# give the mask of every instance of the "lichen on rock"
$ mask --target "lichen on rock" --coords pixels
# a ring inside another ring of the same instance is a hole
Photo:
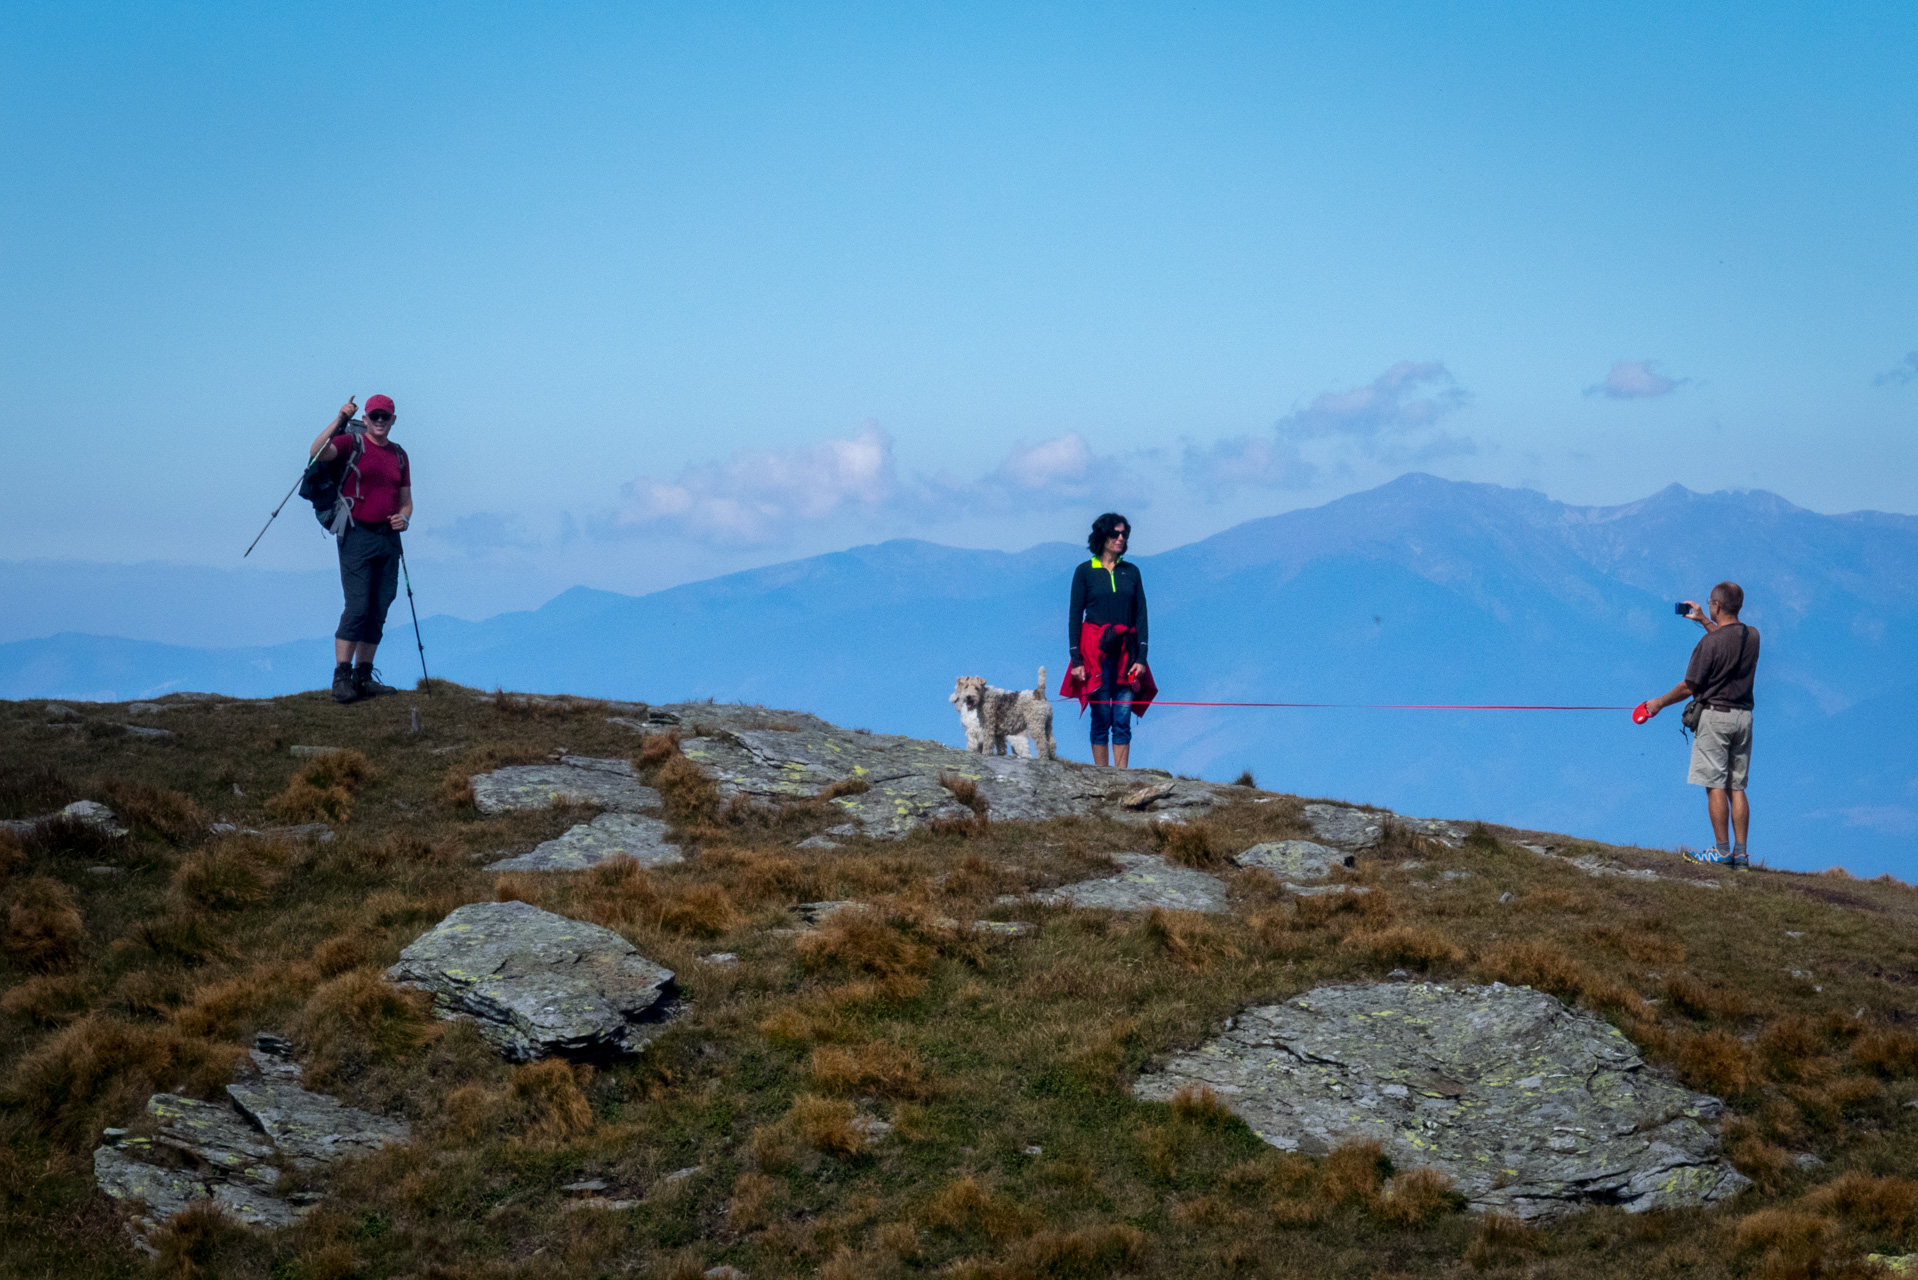
[[[611,812],[637,812],[661,807],[659,793],[637,781],[630,760],[566,756],[558,764],[509,766],[471,778],[477,808],[483,813],[494,814],[514,810],[550,808],[557,804],[592,805]]]
[[[680,846],[667,841],[668,825],[661,819],[624,813],[604,813],[589,823],[577,824],[557,838],[542,843],[528,853],[495,861],[486,870],[574,871],[587,869],[613,857],[630,857],[647,869],[684,861]]]
[[[1165,1101],[1192,1084],[1208,1087],[1264,1140],[1285,1149],[1322,1153],[1349,1139],[1377,1139],[1400,1168],[1428,1165],[1451,1176],[1472,1206],[1535,1218],[1602,1203],[1633,1211],[1699,1205],[1724,1199],[1749,1183],[1720,1157],[1712,1121],[1723,1112],[1720,1100],[1683,1089],[1647,1067],[1631,1043],[1610,1024],[1527,987],[1384,983],[1321,987],[1279,1005],[1248,1008],[1223,1034],[1138,1079],[1135,1097]]]
[[[552,1055],[583,1056],[637,1052],[660,1033],[664,1018],[672,1007],[674,973],[646,959],[625,939],[612,930],[545,911],[522,901],[472,903],[458,908],[401,952],[400,961],[385,972],[389,980],[431,992],[439,1017],[472,1019],[483,1037],[510,1061],[523,1062]]]

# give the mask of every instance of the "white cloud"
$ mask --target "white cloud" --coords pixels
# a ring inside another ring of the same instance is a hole
[[[609,520],[598,522],[602,533],[667,532],[708,545],[740,547],[777,545],[791,540],[798,527],[845,516],[903,524],[922,524],[966,515],[993,514],[1095,503],[1147,504],[1146,485],[1133,456],[1101,455],[1077,432],[1029,444],[1017,443],[996,468],[972,478],[945,474],[900,478],[890,435],[874,423],[853,435],[793,449],[741,449],[722,461],[687,466],[669,481],[642,476],[625,485],[623,503]]]
[[[1391,466],[1417,465],[1444,457],[1477,452],[1471,439],[1435,431],[1437,421],[1468,403],[1471,398],[1441,362],[1398,361],[1365,385],[1324,393],[1276,422],[1271,436],[1249,435],[1222,439],[1207,446],[1185,445],[1182,470],[1187,485],[1213,496],[1241,486],[1299,490],[1311,488],[1326,470],[1346,474],[1360,461]]]
[[[1903,385],[1918,381],[1918,349],[1906,354],[1901,364],[1874,378],[1873,383],[1878,386],[1893,385]]]
[[[1587,388],[1583,394],[1590,396],[1603,396],[1614,399],[1656,398],[1669,394],[1690,380],[1675,379],[1658,372],[1653,361],[1620,361],[1613,364],[1604,381]]]
[[[1387,434],[1400,434],[1427,428],[1442,416],[1466,404],[1470,398],[1441,362],[1399,361],[1366,385],[1339,392],[1324,392],[1303,409],[1281,418],[1276,428],[1280,436],[1303,439],[1338,436],[1368,439]]]
[[[792,449],[740,449],[724,461],[688,466],[669,482],[640,477],[625,485],[625,500],[612,520],[615,527],[630,530],[666,528],[695,541],[734,546],[766,545],[786,541],[794,522],[817,522],[850,511],[874,514],[889,508],[899,493],[890,435],[870,422],[855,435]]]
[[[1142,455],[1100,455],[1081,434],[1074,432],[1034,444],[1016,443],[998,467],[976,484],[963,486],[957,491],[968,505],[988,507],[1074,505],[1088,501],[1144,503],[1146,486],[1134,465]]]

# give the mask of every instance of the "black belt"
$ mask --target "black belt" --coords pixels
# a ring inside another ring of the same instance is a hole
[[[390,534],[398,532],[385,520],[368,522],[353,518],[352,523],[355,527],[372,532]]]
[[[1708,702],[1704,704],[1705,709],[1717,711],[1727,711],[1742,710],[1749,711],[1753,709],[1752,707],[1744,707],[1715,702]]]

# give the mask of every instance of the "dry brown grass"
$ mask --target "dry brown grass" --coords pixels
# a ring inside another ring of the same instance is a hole
[[[865,1137],[855,1124],[856,1114],[852,1102],[802,1093],[794,1101],[786,1120],[795,1138],[805,1145],[826,1154],[848,1157],[859,1154],[866,1146]]]
[[[1734,1097],[1744,1094],[1758,1079],[1758,1062],[1751,1048],[1733,1034],[1722,1030],[1712,1030],[1686,1040],[1679,1052],[1678,1062],[1681,1078],[1694,1087],[1724,1097]]]
[[[429,1018],[430,996],[385,982],[376,969],[351,969],[317,988],[292,1023],[296,1035],[310,1054],[309,1087],[326,1088],[348,1084],[374,1066],[395,1061],[423,1045],[443,1027]]]
[[[1047,1230],[1036,1233],[1010,1251],[1006,1268],[1001,1273],[1011,1280],[1101,1280],[1124,1273],[1142,1264],[1147,1256],[1147,1238],[1141,1230],[1128,1224],[1100,1224],[1073,1230]]]
[[[398,698],[341,711],[319,694],[256,707],[181,708],[182,740],[164,752],[7,724],[0,703],[0,805],[26,759],[44,759],[64,780],[111,770],[240,826],[263,825],[264,801],[286,784],[285,743],[330,740],[349,722],[377,781],[344,774],[317,782],[368,787],[336,841],[259,846],[214,839],[156,801],[125,840],[61,822],[0,845],[6,909],[35,877],[63,885],[90,940],[43,972],[0,953],[0,1273],[130,1275],[110,1209],[93,1194],[87,1163],[100,1126],[135,1121],[155,1088],[216,1097],[255,1028],[291,1035],[317,1087],[414,1121],[415,1142],[336,1175],[324,1206],[284,1234],[213,1239],[196,1247],[206,1273],[251,1280],[388,1275],[698,1275],[724,1261],[752,1275],[975,1276],[1459,1275],[1478,1268],[1588,1280],[1638,1274],[1710,1278],[1846,1274],[1865,1249],[1911,1249],[1910,1191],[1917,1165],[1909,976],[1918,972],[1918,896],[1898,885],[1753,873],[1732,893],[1588,878],[1481,833],[1462,851],[1389,832],[1378,859],[1427,858],[1475,875],[1436,892],[1384,891],[1369,860],[1358,873],[1373,893],[1294,901],[1265,876],[1231,872],[1234,914],[1200,918],[1034,909],[1036,936],[982,939],[961,928],[1007,894],[1085,879],[1110,851],[1153,849],[1151,831],[1101,820],[992,824],[833,851],[794,848],[837,808],[819,797],[790,806],[692,804],[688,862],[649,873],[622,859],[585,873],[498,878],[475,868],[481,855],[559,834],[573,814],[478,814],[432,803],[443,775],[574,754],[628,757],[655,774],[679,755],[667,733],[638,740],[588,704],[480,704],[451,689],[414,735]],[[1628,1218],[1608,1210],[1529,1228],[1458,1216],[1441,1178],[1347,1150],[1324,1160],[1274,1151],[1198,1090],[1164,1108],[1135,1102],[1128,1085],[1165,1054],[1202,1042],[1239,1008],[1392,969],[1543,984],[1609,1016],[1653,1064],[1730,1090],[1726,1153],[1760,1184],[1730,1207]],[[633,1061],[512,1068],[467,1025],[444,1023],[376,972],[445,911],[499,890],[610,926],[680,975],[688,1001],[663,1036]],[[1246,794],[1207,816],[1209,851],[1307,835],[1298,798]],[[554,1186],[597,1176],[645,1203],[628,1214],[565,1214]],[[771,935],[788,903],[845,899],[871,903],[809,936]],[[1738,1225],[1764,1209],[1828,1224],[1805,1231]],[[700,936],[723,936],[738,965],[703,965]],[[34,813],[108,790],[105,780],[50,796]],[[858,1128],[875,1105],[897,1128],[869,1141]]]
[[[518,1067],[512,1075],[512,1095],[520,1112],[518,1127],[522,1140],[534,1146],[552,1147],[588,1132],[595,1125],[592,1108],[581,1086],[591,1081],[593,1068],[585,1065],[574,1066],[560,1059],[547,1059]]]
[[[644,770],[651,770],[665,763],[667,759],[679,753],[679,734],[675,732],[645,734],[642,738],[640,746],[634,758],[635,767]]]
[[[1168,860],[1203,870],[1216,870],[1228,866],[1228,854],[1222,843],[1216,839],[1209,822],[1161,823],[1154,826],[1154,834]]]
[[[171,891],[183,902],[216,911],[232,910],[266,901],[279,881],[282,858],[274,847],[245,839],[232,839],[190,854],[177,868],[170,882]]]
[[[1512,1215],[1490,1210],[1481,1216],[1475,1233],[1464,1254],[1464,1261],[1474,1269],[1480,1271],[1513,1264],[1540,1251],[1547,1241],[1544,1233]]]
[[[1364,954],[1375,966],[1402,967],[1423,972],[1446,968],[1459,963],[1465,958],[1465,952],[1431,927],[1399,926],[1373,932],[1359,932],[1346,936],[1343,945]]]
[[[1379,1199],[1370,1211],[1379,1219],[1402,1228],[1413,1228],[1427,1225],[1448,1214],[1464,1209],[1464,1198],[1455,1191],[1452,1179],[1438,1170],[1420,1167],[1395,1175],[1384,1184]]]
[[[915,1217],[925,1230],[963,1237],[975,1237],[997,1241],[1016,1239],[1029,1235],[1040,1224],[1039,1216],[1013,1198],[993,1191],[975,1175],[968,1174],[947,1182],[921,1208]]]
[[[911,939],[876,912],[844,910],[832,915],[819,930],[801,939],[795,950],[802,967],[814,972],[836,971],[885,979],[921,975],[929,969],[937,955],[932,948]]]
[[[32,876],[9,885],[5,935],[0,936],[0,954],[23,968],[44,972],[67,968],[80,960],[89,938],[73,891],[59,881],[45,876]]]
[[[90,981],[80,974],[34,976],[9,988],[0,995],[0,1014],[44,1027],[63,1025],[85,1014],[92,994]]]
[[[1205,913],[1154,908],[1148,915],[1144,927],[1147,936],[1160,944],[1169,958],[1183,967],[1197,971],[1209,970],[1218,964],[1240,961],[1245,954],[1240,930]]]
[[[720,796],[716,785],[698,766],[675,750],[652,774],[652,785],[660,792],[666,815],[674,822],[683,826],[715,823],[719,818]]]
[[[171,843],[187,842],[204,834],[209,820],[203,807],[191,798],[177,791],[141,782],[109,777],[96,780],[92,788],[126,825],[138,831],[151,832]]]
[[[266,802],[265,809],[268,816],[282,823],[297,824],[320,822],[344,823],[350,819],[353,809],[352,797],[346,788],[339,786],[321,788],[296,777],[283,791]]]
[[[918,1055],[910,1049],[883,1041],[874,1041],[857,1046],[822,1046],[813,1050],[809,1065],[809,1078],[813,1087],[827,1093],[843,1094],[865,1092],[887,1097],[920,1098],[928,1094],[930,1087],[925,1069]]]

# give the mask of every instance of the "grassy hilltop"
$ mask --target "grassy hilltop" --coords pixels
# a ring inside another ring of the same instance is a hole
[[[1530,834],[1478,827],[1461,850],[1396,831],[1357,866],[1371,893],[1286,901],[1275,879],[1224,861],[1254,841],[1308,837],[1299,799],[1255,791],[1185,830],[1090,819],[942,824],[899,841],[795,848],[834,821],[822,799],[775,808],[727,806],[665,731],[640,738],[589,701],[542,702],[443,686],[342,709],[318,692],[262,702],[174,701],[146,720],[172,737],[127,737],[125,708],[85,705],[77,722],[52,724],[44,703],[0,703],[0,819],[42,814],[84,797],[108,804],[132,830],[124,839],[69,821],[0,840],[0,1273],[10,1276],[425,1277],[697,1276],[726,1264],[751,1277],[1442,1276],[1820,1276],[1872,1274],[1864,1255],[1918,1251],[1918,889],[1892,880],[1751,871],[1712,891],[1674,880],[1603,879],[1516,846]],[[1203,1040],[1242,1007],[1399,970],[1450,981],[1528,983],[1611,1020],[1653,1063],[1730,1104],[1724,1146],[1754,1187],[1718,1208],[1633,1215],[1602,1208],[1539,1226],[1463,1212],[1442,1183],[1351,1145],[1320,1159],[1270,1148],[1207,1094],[1142,1104],[1126,1088],[1142,1068]],[[105,1127],[132,1123],[155,1090],[213,1096],[263,1029],[296,1042],[310,1087],[411,1121],[415,1140],[344,1168],[303,1223],[263,1236],[196,1212],[179,1218],[151,1262],[128,1244],[117,1207],[95,1190],[90,1154]],[[615,929],[678,975],[685,1011],[643,1055],[621,1062],[509,1065],[477,1036],[379,977],[405,946],[458,905],[511,897]],[[502,764],[545,762],[562,753],[630,757],[663,798],[687,862],[651,872],[620,862],[577,873],[484,873],[480,860],[559,835],[584,815],[568,809],[480,817],[467,779]],[[1157,852],[1229,875],[1236,910],[1220,917],[995,906],[998,896],[1098,876],[1126,851]],[[856,897],[881,908],[796,931],[794,904]],[[569,1212],[563,1186],[593,1178],[633,1208]],[[1560,852],[1673,871],[1667,859],[1550,836]],[[338,831],[326,843],[209,831],[314,821]],[[1026,939],[953,927],[987,915],[1039,923]],[[295,743],[358,749],[296,759]],[[1424,888],[1397,866],[1424,862]]]

